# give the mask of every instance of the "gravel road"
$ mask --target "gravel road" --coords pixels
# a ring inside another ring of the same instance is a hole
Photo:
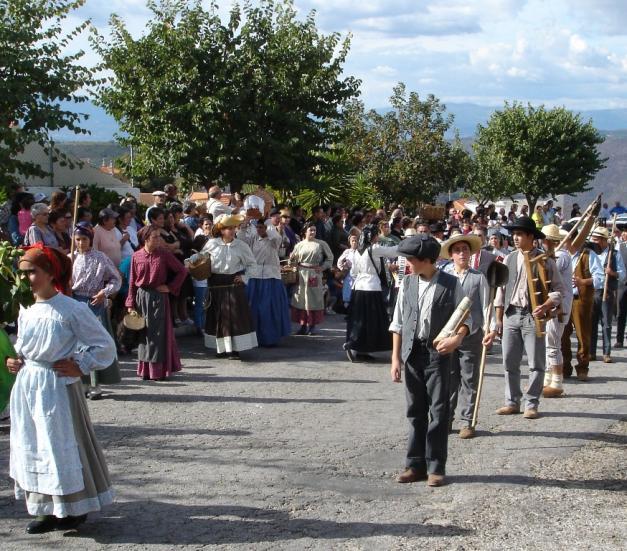
[[[407,426],[404,416],[404,388],[390,382],[386,354],[376,364],[349,364],[340,350],[344,332],[340,316],[329,317],[318,337],[289,337],[281,347],[243,353],[244,362],[210,358],[197,337],[180,339],[185,369],[170,382],[144,382],[135,378],[133,362],[123,362],[123,383],[110,387],[104,400],[90,403],[91,414],[118,492],[117,502],[98,515],[92,515],[79,531],[28,537],[23,530],[27,520],[24,503],[15,503],[8,473],[9,436],[6,428],[0,432],[0,538],[2,550],[63,549],[261,549],[544,549],[623,549],[627,540],[627,352],[616,351],[614,364],[593,363],[589,383],[568,382],[564,398],[541,401],[539,420],[496,416],[494,411],[503,401],[503,383],[498,346],[489,361],[477,439],[465,441],[450,435],[447,486],[432,490],[423,483],[399,486],[393,478],[403,465]]]

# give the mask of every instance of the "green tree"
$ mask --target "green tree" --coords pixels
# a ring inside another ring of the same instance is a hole
[[[0,181],[17,184],[21,176],[46,176],[46,171],[36,164],[16,158],[30,142],[37,142],[48,150],[51,145],[50,132],[67,129],[77,134],[86,134],[86,130],[80,127],[83,118],[88,117],[64,108],[60,101],[84,102],[88,99],[85,90],[99,82],[93,76],[93,70],[79,63],[84,53],[80,51],[73,54],[63,53],[71,43],[88,25],[88,21],[78,25],[68,32],[64,30],[65,20],[72,11],[84,4],[84,0],[0,0]],[[61,164],[72,164],[63,153],[54,148],[54,155],[61,159]]]
[[[226,23],[218,15],[216,2],[206,11],[200,1],[149,2],[153,15],[143,36],[134,40],[119,17],[111,17],[112,35],[110,40],[94,35],[95,47],[114,74],[108,85],[100,90],[100,102],[119,122],[121,130],[127,134],[121,141],[134,146],[138,160],[137,169],[140,174],[179,175],[195,185],[221,180],[235,190],[247,183],[269,184],[276,188],[292,188],[313,180],[320,152],[329,148],[329,123],[339,118],[339,105],[358,93],[359,81],[351,77],[342,78],[342,68],[349,49],[349,38],[342,40],[339,34],[324,35],[318,32],[313,11],[302,21],[297,19],[292,0],[262,0],[258,7],[234,5]]]
[[[408,205],[418,202],[432,202],[440,193],[456,188],[465,181],[464,171],[467,166],[467,155],[458,137],[452,142],[445,136],[452,126],[453,116],[446,113],[446,107],[432,94],[422,101],[416,92],[407,93],[405,85],[401,83],[395,87],[390,102],[393,109],[383,114],[373,110],[366,112],[363,103],[357,100],[350,102],[346,109],[340,131],[343,142],[355,166],[369,183],[375,187],[386,201],[402,202]]]
[[[489,189],[490,199],[513,195],[520,193],[524,194],[532,213],[539,198],[564,194],[572,195],[589,190],[588,182],[605,166],[597,147],[604,139],[590,121],[584,123],[580,116],[562,107],[547,110],[544,106],[536,107],[505,103],[504,109],[494,112],[485,127],[479,124],[474,149],[477,167],[469,188],[476,194],[483,184]]]

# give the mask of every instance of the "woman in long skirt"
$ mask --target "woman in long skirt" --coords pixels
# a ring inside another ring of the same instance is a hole
[[[76,255],[73,263],[71,285],[73,299],[87,304],[90,309],[106,329],[113,336],[107,303],[113,295],[119,291],[122,281],[118,270],[111,260],[103,252],[92,249],[94,232],[88,227],[77,225],[74,231],[74,238],[76,245]],[[117,355],[115,360],[106,370],[92,371],[90,377],[84,377],[84,383],[90,385],[88,397],[93,400],[101,399],[102,395],[100,384],[115,384],[121,381]]]
[[[382,291],[382,280],[387,277],[382,259],[398,257],[397,247],[384,247],[376,244],[378,237],[378,228],[374,225],[366,225],[361,233],[358,247],[353,257],[351,273],[354,279],[354,284],[349,309],[346,340],[344,348],[350,361],[369,361],[375,359],[368,353],[392,350],[392,341],[388,328],[390,323]]]
[[[255,257],[258,267],[256,276],[249,278],[247,285],[247,293],[256,329],[257,339],[260,346],[269,347],[277,345],[282,337],[289,335],[291,331],[287,291],[281,279],[279,252],[284,238],[272,224],[268,225],[262,217],[255,225],[249,226],[238,234],[238,238],[244,239],[250,247]]]
[[[174,334],[170,310],[169,294],[177,295],[188,273],[182,264],[164,246],[160,228],[156,226],[148,226],[142,230],[143,247],[132,256],[128,293],[125,305],[130,312],[135,309],[144,317],[146,324],[143,336],[138,347],[138,375],[144,379],[163,380],[181,369],[180,357]]]
[[[322,273],[333,266],[333,255],[327,243],[321,240],[316,239],[316,226],[312,223],[307,223],[304,228],[304,240],[298,243],[290,256],[290,265],[297,265],[299,280],[297,289],[292,298],[292,320],[300,325],[297,335],[316,335],[316,327],[324,320],[324,289],[322,283]]]
[[[244,217],[239,215],[220,215],[215,222],[212,231],[214,238],[209,240],[201,251],[188,260],[193,264],[208,256],[211,261],[211,275],[208,282],[209,296],[207,303],[205,327],[205,347],[216,350],[216,357],[221,358],[240,359],[240,352],[257,347],[258,342],[246,293],[245,281],[248,277],[256,275],[257,265],[251,249],[243,240],[235,239],[237,227],[244,221]]]
[[[16,499],[25,499],[28,513],[38,517],[27,526],[27,533],[41,533],[57,529],[74,529],[86,520],[87,513],[99,510],[113,501],[113,493],[105,460],[95,436],[79,378],[94,370],[107,368],[115,357],[115,345],[112,338],[87,306],[66,296],[72,269],[70,260],[58,250],[38,244],[28,249],[18,265],[28,276],[36,301],[33,305],[20,311],[18,339],[15,345],[16,358],[5,360],[9,371],[17,374],[11,397],[10,475],[15,481]]]

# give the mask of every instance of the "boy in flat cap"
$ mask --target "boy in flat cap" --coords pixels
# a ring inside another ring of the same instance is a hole
[[[405,471],[396,478],[399,483],[408,483],[426,479],[429,486],[440,486],[444,483],[449,423],[449,382],[451,367],[451,352],[458,347],[469,332],[472,322],[469,317],[454,335],[440,340],[434,348],[433,341],[446,324],[464,297],[463,291],[458,279],[437,269],[435,263],[440,253],[440,245],[432,236],[420,235],[405,240],[398,246],[398,254],[406,257],[412,268],[412,275],[404,278],[399,293],[390,330],[393,334],[393,348],[391,364],[391,375],[394,382],[401,383],[401,368],[404,363],[407,406],[407,417],[410,423],[410,430]]]

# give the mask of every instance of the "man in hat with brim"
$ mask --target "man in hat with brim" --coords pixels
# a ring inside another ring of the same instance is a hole
[[[476,432],[471,426],[476,400],[481,354],[484,337],[484,321],[489,302],[489,288],[486,278],[481,272],[470,267],[470,257],[481,249],[481,237],[472,234],[464,235],[460,234],[450,238],[442,244],[440,257],[452,260],[444,267],[444,271],[458,278],[464,293],[472,302],[471,307],[472,328],[461,344],[453,353],[451,376],[450,413],[450,428],[452,425],[459,398],[461,409],[460,415],[462,424],[459,433],[460,439],[474,438]],[[487,345],[491,344],[496,334],[495,330],[485,335]]]
[[[549,282],[548,299],[532,310],[523,253],[528,252],[531,259],[542,253],[534,247],[534,240],[542,240],[545,236],[536,226],[531,218],[524,216],[505,228],[513,235],[513,241],[516,249],[506,257],[504,262],[509,272],[507,284],[498,290],[495,301],[497,329],[502,335],[502,351],[505,376],[505,390],[506,404],[495,412],[500,415],[520,414],[523,395],[521,388],[521,364],[523,352],[526,352],[530,371],[529,382],[525,395],[524,414],[525,419],[537,419],[539,400],[542,392],[546,360],[546,348],[544,336],[536,336],[535,318],[542,318],[560,305],[564,286],[561,280],[554,260],[548,257],[544,262]]]
[[[572,286],[568,283],[572,281],[572,267],[570,255],[566,249],[555,251],[556,247],[567,234],[567,233],[554,224],[543,226],[542,231],[545,236],[543,243],[545,250],[549,256],[555,259],[557,268],[563,283],[563,292],[561,304],[561,312],[546,322],[546,368],[543,392],[543,396],[547,398],[562,396],[563,392],[563,357],[561,347],[561,342],[564,329],[570,317],[573,298]]]
[[[598,226],[592,231],[590,239],[597,248],[597,255],[604,271],[602,277],[593,278],[594,292],[594,298],[592,320],[592,329],[590,345],[590,353],[592,362],[596,360],[596,355],[598,335],[598,326],[600,321],[601,326],[603,343],[603,363],[612,363],[611,354],[611,339],[612,319],[614,308],[615,296],[619,283],[625,281],[626,271],[621,255],[613,250],[608,264],[609,245],[610,232],[604,227]],[[606,277],[608,281],[608,289],[606,300],[603,300]]]
[[[427,479],[428,486],[440,486],[444,483],[449,425],[449,412],[450,376],[452,352],[461,345],[464,337],[469,334],[472,321],[471,315],[454,335],[440,340],[435,347],[433,341],[444,327],[464,297],[463,290],[457,278],[436,268],[435,263],[440,253],[440,244],[431,236],[424,235],[407,238],[398,247],[398,254],[406,257],[412,268],[412,275],[403,278],[389,331],[393,332],[393,348],[391,364],[391,375],[394,382],[401,383],[401,369],[404,364],[407,406],[407,417],[410,423],[410,430],[405,471],[396,478],[399,483],[409,483]]]

